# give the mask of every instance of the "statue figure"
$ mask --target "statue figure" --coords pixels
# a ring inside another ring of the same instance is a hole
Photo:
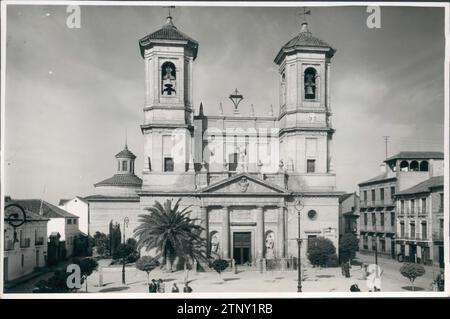
[[[274,243],[275,241],[273,232],[269,232],[266,236],[265,244],[266,250],[265,258],[268,259],[273,259],[275,258],[274,249]]]
[[[219,255],[219,249],[220,241],[219,234],[220,233],[216,232],[212,235],[211,240],[211,253]]]

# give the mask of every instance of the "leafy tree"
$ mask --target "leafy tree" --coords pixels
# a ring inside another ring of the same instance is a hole
[[[94,245],[96,248],[97,253],[101,256],[106,256],[110,254],[109,248],[110,244],[109,236],[105,234],[98,231],[93,235],[94,241]]]
[[[313,242],[308,246],[308,258],[312,265],[315,266],[325,267],[338,266],[334,264],[337,262],[336,249],[332,241],[326,238],[322,237],[318,237],[313,239],[312,238]]]
[[[350,261],[355,258],[356,253],[359,249],[357,237],[353,234],[349,233],[346,233],[341,237],[339,245],[339,255],[341,262],[346,262]]]
[[[82,282],[86,281],[86,292],[88,292],[88,287],[87,278],[98,268],[98,264],[97,261],[92,258],[85,258],[81,259],[74,259],[73,261],[74,263],[79,265],[80,269]]]
[[[137,260],[136,264],[136,268],[139,270],[146,272],[148,284],[150,283],[149,275],[151,271],[152,271],[160,265],[159,261],[155,258],[150,256],[143,256]]]
[[[120,224],[116,223],[114,224],[112,220],[109,225],[109,242],[110,252],[111,256],[114,256],[116,251],[121,243],[122,242],[122,238],[120,228]]]
[[[220,282],[221,281],[223,281],[221,275],[221,274],[224,270],[228,268],[229,264],[227,260],[220,259],[216,259],[211,263],[210,267],[214,269],[218,274]]]
[[[80,257],[91,256],[92,254],[92,248],[94,244],[94,240],[92,237],[81,234],[80,234],[74,237],[74,246],[73,251],[74,249],[73,255],[76,256]]]
[[[150,213],[138,216],[140,224],[134,231],[134,235],[138,239],[137,243],[138,249],[145,248],[146,252],[152,249],[156,249],[156,253],[163,256],[167,271],[172,271],[172,263],[177,256],[185,260],[194,259],[198,261],[207,261],[206,254],[206,240],[199,235],[205,229],[198,224],[198,219],[193,219],[189,217],[191,213],[189,207],[179,210],[179,204],[182,199],[178,199],[176,203],[172,206],[172,200],[167,200],[163,205],[156,201],[153,207],[148,208]]]
[[[425,274],[425,270],[423,266],[418,264],[412,263],[405,263],[400,269],[400,273],[405,277],[409,279],[412,285],[412,289],[414,290],[414,283],[415,279]]]
[[[120,244],[115,251],[115,253],[113,257],[115,259],[119,259],[122,263],[122,284],[126,284],[125,277],[125,266],[127,262],[131,255],[135,254],[135,249],[130,245],[124,244]]]

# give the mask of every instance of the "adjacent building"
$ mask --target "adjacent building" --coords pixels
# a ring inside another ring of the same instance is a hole
[[[397,258],[396,244],[397,222],[395,194],[409,188],[434,176],[438,176],[443,175],[444,165],[444,154],[441,152],[401,152],[385,160],[381,167],[381,174],[373,178],[359,184],[360,200],[360,252],[376,253],[394,258]]]
[[[65,256],[69,257],[73,255],[74,240],[80,233],[78,223],[79,217],[64,210],[43,200],[37,199],[19,199],[14,201],[29,211],[48,219],[47,232],[45,238],[47,243],[47,240],[53,232],[53,235],[59,234],[60,240],[65,242]]]
[[[79,217],[78,221],[78,225],[79,229],[82,233],[86,235],[90,235],[89,228],[89,204],[83,197],[77,196],[71,199],[60,199],[58,207],[66,211]]]
[[[444,216],[443,212],[444,202],[444,180],[443,176],[436,176],[428,179],[418,184],[399,192],[395,195],[397,212],[397,250],[405,259],[413,262],[444,267],[444,245],[443,241],[444,231]]]
[[[138,215],[143,213],[157,201],[181,198],[181,207],[192,206],[193,215],[200,219],[205,229],[204,235],[209,245],[209,252],[213,252],[225,259],[233,259],[239,264],[255,264],[258,260],[275,258],[282,260],[297,256],[297,238],[309,239],[321,236],[331,239],[338,251],[339,199],[343,193],[336,190],[336,179],[332,159],[333,128],[331,123],[330,84],[330,68],[335,49],[311,33],[307,22],[303,22],[298,34],[281,47],[274,60],[278,69],[279,111],[276,115],[272,107],[263,112],[261,106],[247,105],[249,112],[243,112],[242,105],[243,96],[237,89],[231,94],[229,103],[217,103],[214,114],[205,114],[202,103],[194,112],[193,90],[194,80],[193,73],[200,43],[179,30],[170,16],[161,28],[139,40],[139,46],[145,72],[144,122],[141,126],[144,142],[144,149],[142,179],[134,174],[135,157],[127,147],[117,155],[117,171],[114,176],[95,185],[95,194],[84,199],[89,202],[91,235],[97,231],[107,232],[110,220],[123,225],[127,217],[129,221],[126,237],[130,236],[137,223]],[[302,231],[298,232],[297,207],[301,208]]]
[[[359,205],[360,203],[359,196],[356,192],[354,193],[349,193],[342,195],[339,199],[339,237],[345,234],[349,233],[359,237]]]
[[[3,264],[4,284],[33,272],[37,268],[46,266],[47,250],[47,224],[49,219],[26,209],[26,219],[24,223],[18,227],[13,227],[8,221],[4,225],[4,251]],[[5,205],[12,204],[16,202],[9,199],[5,199]],[[5,215],[10,214],[7,208]]]

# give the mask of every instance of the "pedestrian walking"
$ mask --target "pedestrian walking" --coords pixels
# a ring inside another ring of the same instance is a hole
[[[444,277],[444,272],[442,269],[436,278],[436,283],[438,291],[444,291],[445,282]]]
[[[148,290],[149,288],[149,293],[156,293],[157,291],[157,284],[155,280],[156,279],[152,279],[152,280],[149,284]]]
[[[165,287],[164,283],[162,279],[159,279],[157,285],[157,292],[160,293],[165,293]]]
[[[349,261],[345,263],[344,266],[344,270],[345,276],[346,278],[350,278],[350,263]]]
[[[171,292],[174,293],[179,293],[179,289],[176,283],[173,283],[173,286]]]
[[[383,272],[383,271],[379,265],[375,264],[370,264],[367,268],[367,273],[368,273],[366,281],[366,284],[370,292],[375,291],[373,292],[381,291],[381,279]]]
[[[193,290],[192,289],[186,281],[184,288],[183,289],[184,294],[185,293],[191,293]]]

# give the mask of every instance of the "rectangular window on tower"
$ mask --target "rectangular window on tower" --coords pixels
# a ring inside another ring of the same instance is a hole
[[[169,157],[165,157],[164,160],[164,172],[173,172],[174,170],[174,163],[173,158]]]
[[[128,170],[127,165],[127,161],[122,161],[122,171],[127,171]]]
[[[315,160],[313,159],[308,159],[307,162],[307,173],[315,173]]]
[[[162,137],[163,151],[162,149],[163,165],[163,171],[166,172],[170,172],[174,171],[174,162],[172,153],[173,151],[173,137],[168,135]]]

